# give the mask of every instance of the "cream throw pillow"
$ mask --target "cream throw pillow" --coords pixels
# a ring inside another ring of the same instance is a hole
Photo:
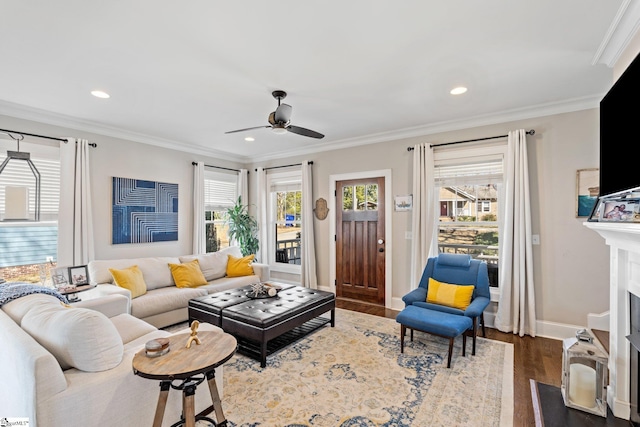
[[[211,281],[225,276],[228,257],[226,253],[218,252],[197,255],[183,256],[179,257],[181,263],[186,263],[197,259],[200,268],[206,280]]]
[[[34,307],[23,316],[21,327],[56,358],[62,369],[75,368],[82,371],[97,372],[111,369],[119,365],[122,361],[124,349],[122,340],[115,326],[105,315],[95,310],[80,308],[66,308],[60,304],[56,306],[46,305]]]
[[[147,287],[142,273],[137,265],[133,265],[133,266],[120,270],[110,268],[109,270],[113,276],[114,282],[117,286],[130,290],[132,299],[145,294],[147,291]]]

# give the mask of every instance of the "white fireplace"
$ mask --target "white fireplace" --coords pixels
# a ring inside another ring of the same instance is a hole
[[[640,297],[640,224],[622,223],[585,222],[584,225],[600,234],[610,248],[610,299],[609,322],[609,384],[607,395],[607,400],[609,407],[615,416],[624,419],[630,419],[631,405],[630,380],[631,372],[631,346],[626,336],[630,334],[630,293]]]

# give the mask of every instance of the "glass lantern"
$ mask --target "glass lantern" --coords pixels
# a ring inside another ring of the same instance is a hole
[[[608,355],[601,349],[593,343],[593,338],[585,331],[579,331],[580,338],[570,338],[563,340],[563,366],[561,390],[565,406],[598,415],[607,418],[607,412],[606,389],[608,385]]]

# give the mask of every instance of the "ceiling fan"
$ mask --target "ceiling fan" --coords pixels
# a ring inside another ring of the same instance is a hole
[[[272,96],[278,100],[278,106],[276,110],[269,115],[268,120],[271,126],[260,126],[241,129],[225,132],[227,134],[263,128],[271,128],[274,133],[281,134],[289,132],[304,136],[320,139],[324,137],[324,135],[309,129],[291,125],[290,123],[290,119],[292,112],[292,106],[280,102],[287,96],[286,92],[281,90],[276,90],[272,92]]]

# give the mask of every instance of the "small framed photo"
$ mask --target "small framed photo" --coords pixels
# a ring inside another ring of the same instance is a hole
[[[640,222],[640,199],[628,199],[616,199],[604,201],[602,202],[602,206],[599,207],[600,219],[602,221],[615,222]]]
[[[77,286],[88,284],[89,282],[88,269],[86,264],[82,266],[78,266],[68,267],[68,276],[71,284]]]
[[[58,267],[51,269],[51,272],[50,272],[53,284],[56,288],[63,287],[69,284],[69,280],[68,271],[69,267]]]
[[[407,195],[405,196],[395,196],[394,205],[395,211],[410,211],[412,208],[412,195]]]

